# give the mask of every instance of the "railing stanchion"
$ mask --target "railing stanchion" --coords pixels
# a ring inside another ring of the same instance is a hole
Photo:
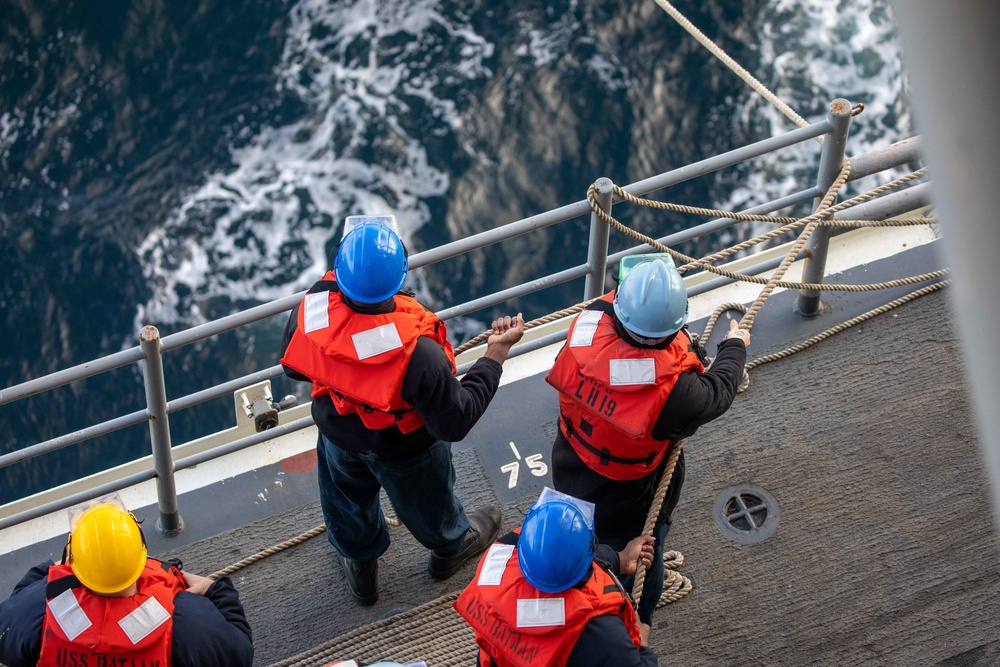
[[[143,372],[153,459],[157,489],[159,516],[156,526],[158,532],[169,537],[179,534],[183,529],[183,522],[179,514],[174,472],[161,353],[162,345],[158,330],[153,326],[144,326],[140,333],[140,345],[143,355]]]
[[[605,293],[604,283],[607,266],[608,246],[610,231],[610,226],[600,218],[597,214],[592,212],[591,217],[587,264],[589,272],[586,278],[584,300],[589,300],[600,296]],[[598,194],[598,204],[606,213],[611,214],[612,202],[613,182],[607,178],[599,178],[594,184]]]
[[[840,173],[845,156],[847,139],[852,117],[852,107],[849,101],[839,97],[831,102],[827,117],[831,125],[831,131],[826,137],[822,148],[817,185],[822,197],[829,189]],[[828,249],[832,228],[827,226],[818,226],[808,240],[809,255],[804,264],[802,282],[809,283],[823,283]],[[814,317],[819,314],[821,305],[819,290],[800,290],[795,306],[795,311],[806,317]]]

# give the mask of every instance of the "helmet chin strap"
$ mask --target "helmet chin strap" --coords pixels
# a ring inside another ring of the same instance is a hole
[[[648,349],[664,349],[670,345],[676,337],[678,332],[675,332],[666,336],[658,338],[647,338],[639,335],[629,329],[615,316],[614,323],[616,332],[629,343],[635,346]]]
[[[391,297],[384,301],[372,304],[358,302],[350,298],[345,294],[343,294],[343,301],[353,310],[362,314],[381,314],[390,313],[395,310],[395,300]]]
[[[622,328],[628,335],[631,338],[638,343],[645,346],[655,346],[667,340],[670,336],[670,335],[657,338],[648,338],[641,336],[630,330],[627,326],[623,325]]]

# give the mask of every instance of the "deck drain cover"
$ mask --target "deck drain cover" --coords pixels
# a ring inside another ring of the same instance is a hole
[[[771,494],[761,488],[751,485],[741,485],[728,488],[721,493],[715,501],[713,514],[717,525],[722,533],[742,544],[753,544],[764,540],[773,533],[779,521],[780,515],[777,503]]]

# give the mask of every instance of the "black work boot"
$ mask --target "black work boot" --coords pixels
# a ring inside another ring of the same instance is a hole
[[[441,580],[451,577],[469,560],[478,556],[494,542],[500,531],[502,515],[499,505],[492,505],[479,509],[468,515],[470,525],[458,553],[445,555],[436,550],[431,552],[428,571],[433,578]]]
[[[377,577],[378,563],[377,559],[369,562],[360,562],[341,556],[345,571],[347,581],[351,594],[358,603],[363,606],[373,605],[378,599],[378,590]]]

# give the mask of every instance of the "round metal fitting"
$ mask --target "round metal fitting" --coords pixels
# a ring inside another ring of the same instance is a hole
[[[769,537],[774,531],[780,519],[778,504],[772,495],[763,489],[753,485],[745,484],[725,489],[715,500],[713,514],[716,524],[722,533],[741,544],[755,544]]]

